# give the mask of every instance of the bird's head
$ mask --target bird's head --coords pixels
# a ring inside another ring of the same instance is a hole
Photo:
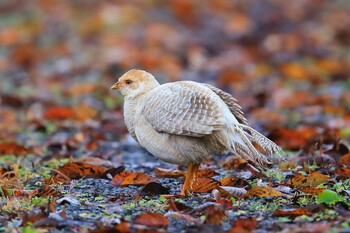
[[[159,85],[158,81],[155,79],[153,75],[147,72],[142,70],[132,69],[121,76],[118,80],[111,88],[111,90],[116,89],[120,90],[120,91],[125,97],[130,98],[134,98],[138,96],[146,93]]]

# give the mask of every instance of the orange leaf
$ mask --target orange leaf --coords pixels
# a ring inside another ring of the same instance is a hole
[[[137,173],[125,172],[121,172],[114,176],[113,181],[112,179],[111,184],[115,186],[134,185],[145,185],[151,182],[154,182],[154,179],[148,175],[144,173]]]
[[[249,218],[251,219],[245,218],[241,218],[239,219],[233,223],[233,228],[225,232],[228,233],[235,233],[237,232],[242,233],[249,233],[256,229],[258,224],[258,222],[256,218]]]
[[[192,191],[195,192],[199,193],[202,192],[209,192],[216,188],[217,188],[220,186],[220,182],[213,179],[211,178],[203,177],[201,178],[197,178],[194,182],[192,186]]]
[[[348,153],[339,158],[338,163],[340,165],[350,165],[350,153]]]
[[[338,168],[335,173],[343,177],[347,177],[350,178],[350,168],[344,167],[340,167],[342,168]]]
[[[223,186],[227,186],[242,187],[249,186],[249,183],[245,180],[241,178],[233,176],[229,176],[231,177],[226,177],[220,180],[221,185]]]
[[[281,72],[286,76],[290,78],[302,80],[306,79],[309,77],[310,73],[306,68],[301,65],[297,63],[286,63],[288,64],[283,64],[281,68]]]
[[[291,181],[291,185],[299,187],[316,187],[322,183],[326,182],[330,179],[329,176],[325,175],[322,174],[317,172],[314,172],[308,176],[305,176],[301,174],[297,174]]]
[[[58,182],[64,182],[70,179],[79,179],[83,177],[96,175],[101,174],[107,170],[107,168],[102,167],[98,166],[94,166],[89,164],[77,162],[77,163],[71,162],[73,163],[68,163],[63,166],[59,168],[57,174],[49,178],[44,181],[45,183],[50,184]]]
[[[178,170],[174,170],[159,168],[155,168],[154,171],[157,177],[175,178],[177,178],[185,175],[186,173],[186,172]],[[216,171],[207,169],[205,170],[201,170],[197,173],[197,177],[211,177],[217,174],[214,172]]]
[[[74,117],[74,112],[71,108],[65,107],[52,107],[48,109],[47,109],[45,113],[44,112],[44,117],[45,119],[54,120],[62,120],[72,118]]]
[[[224,169],[229,170],[235,170],[242,167],[243,166],[247,164],[247,162],[243,159],[239,157],[235,156],[231,156],[233,157],[228,157],[225,162],[223,166]]]
[[[80,121],[84,121],[96,117],[97,113],[97,110],[89,105],[85,104],[80,104],[82,105],[77,106],[74,108],[75,118]]]
[[[325,188],[321,188],[307,187],[299,187],[299,190],[303,192],[308,194],[312,194],[317,195],[321,193],[325,190]]]
[[[184,176],[185,172],[183,171],[178,170],[174,170],[159,168],[155,168],[154,170],[156,177],[160,177],[173,178],[177,178],[183,176]]]
[[[169,225],[169,221],[163,214],[157,213],[142,213],[135,217],[134,223],[147,226],[158,227],[166,227]]]
[[[288,210],[277,210],[272,213],[272,214],[276,216],[287,217],[297,217],[303,215],[311,216],[312,214],[312,212],[311,212],[305,208],[298,208],[300,209]]]
[[[205,209],[206,215],[204,223],[207,224],[221,225],[224,217],[226,217],[225,212],[222,208],[217,208],[216,206],[212,205],[213,206],[209,206],[206,210]]]
[[[5,142],[0,144],[0,154],[6,154],[11,155],[9,154],[18,155],[23,155],[28,154],[28,149],[25,147],[21,145],[19,145],[13,142]]]
[[[248,197],[257,196],[261,197],[278,196],[282,196],[282,193],[276,189],[271,187],[261,187],[255,186],[247,191],[247,193],[242,197]]]

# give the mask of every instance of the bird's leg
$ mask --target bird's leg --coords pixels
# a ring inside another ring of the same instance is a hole
[[[197,178],[197,174],[199,169],[199,166],[200,164],[192,162],[191,161],[188,165],[187,172],[185,176],[185,181],[181,191],[181,196],[190,196],[192,195],[191,191],[194,180]]]

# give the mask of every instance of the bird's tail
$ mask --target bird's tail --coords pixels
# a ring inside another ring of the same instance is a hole
[[[233,140],[231,144],[232,152],[236,153],[240,156],[247,160],[251,161],[260,167],[264,167],[270,163],[270,158],[275,155],[276,155],[282,159],[285,155],[282,149],[277,145],[269,139],[260,133],[249,126],[244,124],[238,124],[234,125]],[[254,144],[261,148],[262,151],[258,151]]]

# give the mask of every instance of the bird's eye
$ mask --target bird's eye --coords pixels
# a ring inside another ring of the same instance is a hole
[[[133,82],[130,80],[126,80],[125,83],[127,84],[131,84]]]

